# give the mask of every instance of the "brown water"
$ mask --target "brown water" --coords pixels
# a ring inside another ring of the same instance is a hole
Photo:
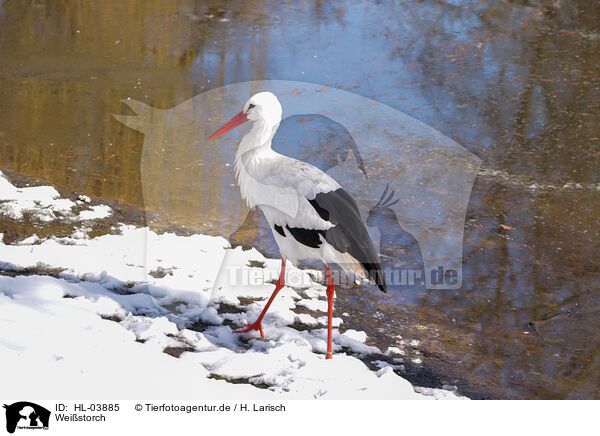
[[[466,147],[484,161],[471,197],[465,228],[463,289],[459,291],[430,291],[417,287],[393,288],[387,296],[357,288],[341,290],[336,310],[353,315],[345,323],[367,330],[380,346],[394,345],[396,335],[419,339],[420,365],[406,363],[409,373],[435,374],[441,384],[457,384],[462,391],[476,396],[500,398],[600,398],[600,292],[599,288],[600,140],[600,4],[588,1],[316,1],[289,2],[237,1],[44,1],[0,0],[0,168],[94,196],[143,207],[139,164],[144,136],[118,123],[110,114],[128,112],[120,100],[129,97],[159,108],[170,108],[202,92],[229,83],[270,78],[311,82],[346,89],[394,107],[433,127]],[[382,228],[386,266],[415,261],[414,245],[386,214],[372,220]],[[259,216],[251,216],[234,240],[276,252]],[[285,151],[307,159],[315,154],[312,144]],[[224,169],[215,162],[205,162],[204,169],[218,179]],[[197,216],[182,224],[219,234],[219,228],[205,229]]]

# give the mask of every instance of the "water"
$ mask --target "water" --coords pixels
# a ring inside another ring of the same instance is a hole
[[[345,89],[387,104],[437,129],[483,160],[469,204],[464,237],[464,277],[461,291],[429,291],[421,287],[395,287],[385,296],[367,288],[341,289],[336,311],[351,313],[355,328],[364,328],[381,347],[395,344],[398,335],[419,340],[420,355],[411,350],[406,369],[416,374],[436,374],[440,383],[457,384],[462,391],[478,396],[500,398],[600,398],[599,227],[600,94],[600,11],[596,3],[584,1],[408,1],[274,2],[112,1],[92,2],[7,0],[0,3],[0,168],[93,196],[143,207],[140,167],[143,136],[117,122],[110,114],[130,112],[119,100],[128,97],[162,109],[171,108],[200,93],[230,83],[268,78],[312,82]],[[371,220],[384,229],[384,265],[420,263],[414,241],[395,224],[394,217],[383,214]],[[252,214],[232,240],[276,253],[261,217]],[[205,226],[206,219],[227,221],[227,207],[214,207],[205,213],[176,218],[192,228],[219,234],[219,226]],[[315,157],[315,142],[285,147],[286,153],[305,158]],[[218,181],[223,171],[216,155],[205,157],[203,172]],[[298,123],[297,128],[322,129],[320,123]],[[329,155],[314,163],[326,166]],[[423,364],[410,363],[418,356]]]

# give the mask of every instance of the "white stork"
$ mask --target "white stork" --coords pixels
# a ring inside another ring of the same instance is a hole
[[[275,95],[269,92],[260,92],[251,97],[240,112],[207,139],[212,140],[248,121],[252,123],[251,129],[241,140],[235,159],[236,178],[243,198],[250,208],[257,207],[262,210],[270,226],[282,258],[281,272],[274,291],[257,320],[236,333],[258,330],[264,339],[261,322],[276,295],[285,284],[285,273],[286,259],[295,264],[300,260],[320,260],[324,263],[327,279],[328,317],[328,332],[327,359],[332,358],[332,314],[334,293],[335,289],[328,263],[338,263],[347,273],[375,282],[383,292],[388,292],[379,259],[364,225],[355,201],[335,180],[314,166],[272,151],[271,143],[282,118],[282,107]]]

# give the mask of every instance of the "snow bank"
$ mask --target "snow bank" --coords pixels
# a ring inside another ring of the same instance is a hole
[[[68,199],[61,199],[59,193],[55,188],[48,186],[18,188],[12,185],[0,171],[0,213],[16,220],[22,219],[26,213],[30,213],[36,218],[41,221],[51,221],[69,213],[76,204],[72,201]]]
[[[12,245],[0,243],[0,268],[11,275],[0,276],[0,358],[7,377],[3,383],[3,393],[8,397],[108,399],[112,398],[295,399],[321,398],[336,399],[405,399],[460,398],[450,390],[415,388],[384,362],[378,362],[381,369],[372,372],[359,358],[362,354],[381,353],[377,348],[366,345],[367,335],[362,331],[334,329],[334,359],[324,360],[326,348],[325,288],[311,278],[318,273],[299,270],[288,264],[288,273],[301,278],[302,288],[284,287],[263,322],[265,340],[255,333],[238,335],[232,332],[244,321],[254,321],[271,293],[273,285],[246,286],[228,282],[224,264],[241,266],[264,276],[277,277],[280,261],[266,258],[256,250],[231,249],[224,238],[201,235],[179,236],[170,233],[158,234],[143,228],[121,225],[117,233],[88,238],[85,228],[76,228],[70,237],[40,239],[33,236]],[[25,212],[42,223],[67,218],[75,223],[104,218],[113,212],[108,206],[96,206],[77,213],[72,210],[77,203],[60,197],[52,187],[16,188],[0,174],[0,214],[20,220]],[[53,275],[18,275],[33,268],[61,271]],[[296,308],[307,309],[313,313],[296,313]],[[336,327],[344,323],[336,317]],[[291,325],[304,325],[301,331]]]

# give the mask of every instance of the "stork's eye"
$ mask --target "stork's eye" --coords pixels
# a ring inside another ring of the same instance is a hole
[[[251,104],[248,106],[248,110],[249,110],[255,107],[257,105],[253,104]]]

